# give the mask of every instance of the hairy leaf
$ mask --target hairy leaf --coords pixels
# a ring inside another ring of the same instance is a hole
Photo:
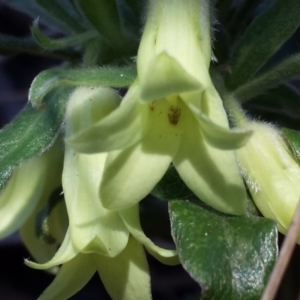
[[[234,96],[241,102],[244,102],[261,94],[265,92],[266,90],[279,85],[288,81],[295,77],[300,76],[300,54],[295,54],[285,60],[266,72],[245,84],[241,86],[234,92]]]
[[[29,92],[29,99],[35,107],[42,104],[45,95],[58,86],[93,86],[114,87],[118,88],[123,87],[128,87],[134,80],[136,76],[136,69],[132,65],[127,67],[108,67],[102,68],[80,69],[55,69],[43,71],[34,79]]]
[[[245,83],[255,75],[261,68],[272,56],[292,35],[296,31],[300,24],[300,0],[277,0],[274,5],[257,17],[251,24],[232,54],[230,64],[232,68],[232,74],[227,81],[228,86],[233,90]]]
[[[286,140],[290,146],[295,158],[300,165],[300,132],[298,131],[286,128],[283,128],[282,131]]]
[[[169,202],[169,210],[171,222],[172,233],[180,259],[184,267],[188,272],[200,285],[202,289],[202,299],[214,299],[255,300],[260,299],[261,295],[274,264],[277,253],[277,236],[276,223],[268,219],[257,217],[231,216],[220,214],[194,204],[188,201],[181,201],[175,200]]]
[[[64,116],[66,101],[71,90],[70,88],[66,88],[62,89],[56,89],[46,96],[44,109],[40,110],[33,108],[29,102],[21,113],[14,119],[15,120],[0,131],[0,190],[2,190],[10,177],[14,169],[20,165],[25,160],[41,154],[43,152],[52,144],[60,131]]]

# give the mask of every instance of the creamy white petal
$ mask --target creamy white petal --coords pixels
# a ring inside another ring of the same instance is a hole
[[[46,263],[40,264],[30,261],[26,259],[25,264],[35,269],[48,269],[53,267],[64,263],[69,261],[75,257],[78,253],[78,252],[74,247],[70,238],[70,237],[69,229],[66,234],[65,238],[62,244],[52,259]]]
[[[118,108],[117,108],[111,113],[96,123],[78,133],[73,134],[67,137],[67,144],[74,148],[77,151],[84,153],[88,153],[105,152],[119,149],[130,146],[142,139],[142,138],[146,133],[149,128],[147,121],[147,112],[148,106],[139,102],[139,90],[137,80],[131,87]]]
[[[92,257],[82,254],[78,254],[75,258],[63,264],[53,281],[40,296],[37,300],[62,300],[69,299],[73,295],[83,288],[92,277],[96,270]]]
[[[221,98],[213,86],[212,86],[199,95],[195,94],[186,94],[182,96],[187,107],[191,110],[198,121],[203,135],[211,145],[217,148],[226,150],[231,149],[236,149],[244,146],[248,141],[252,134],[252,130],[233,129],[229,129],[228,118],[223,106]]]
[[[138,204],[125,210],[120,210],[119,212],[125,224],[130,232],[140,243],[144,245],[151,254],[153,256],[161,262],[168,265],[175,265],[179,264],[178,254],[176,250],[171,250],[159,247],[152,242],[144,233],[140,223],[139,213],[139,209]]]
[[[113,300],[151,300],[150,282],[150,278],[147,261],[143,247],[139,242],[132,237],[130,237],[128,244],[124,251],[114,258],[110,258],[98,255],[94,255],[94,259],[100,276],[105,287]]]
[[[111,256],[115,256],[121,252],[127,245],[129,233],[118,214],[104,209],[99,198],[98,192],[103,170],[107,155],[106,153],[94,154],[82,154],[75,151],[66,144],[63,174],[63,189],[69,217],[70,233],[73,245],[80,252],[86,253],[95,252],[105,255]],[[103,112],[101,112],[101,106],[106,100],[102,97],[106,94],[101,92],[99,97],[87,97],[83,99],[72,96],[67,108],[66,119],[66,138],[77,132],[93,125],[94,121],[103,117]],[[92,116],[96,114],[95,109],[100,109],[98,117]]]
[[[210,15],[209,1],[189,0],[190,1],[180,0],[165,0],[163,1],[151,0],[148,5],[147,14],[147,21],[144,30],[139,49],[137,61],[138,73],[139,77],[142,81],[155,56],[165,52],[172,57],[193,77],[205,87],[208,77],[208,70],[211,58]]]
[[[63,176],[63,185],[67,208],[69,216],[70,232],[72,240],[78,251],[87,253],[92,252],[96,252],[100,254],[111,256],[115,256],[121,252],[125,247],[128,241],[129,233],[117,212],[109,211],[103,207],[98,195],[99,186],[106,157],[106,153],[100,154],[87,155],[75,152],[67,146],[66,149]]]
[[[180,104],[170,105],[166,100],[148,103],[151,116],[151,128],[143,140],[139,143],[125,150],[115,151],[108,154],[102,181],[100,185],[100,197],[104,207],[108,209],[117,210],[129,207],[137,203],[148,194],[163,176],[177,151],[181,140],[183,128],[180,117]]]
[[[148,68],[146,73],[140,82],[141,84],[140,88],[141,90],[140,95],[142,100],[148,101],[165,98],[174,95],[182,93],[200,91],[203,89],[203,86],[184,69],[177,61],[177,60],[168,55],[166,52],[162,52],[162,53],[153,58],[151,63]]]
[[[241,214],[245,213],[246,193],[244,185],[239,173],[234,151],[217,149],[211,146],[203,139],[197,126],[197,121],[193,118],[189,118],[186,122],[187,128],[194,128],[194,130],[186,130],[184,134],[183,139],[177,154],[174,159],[173,162],[181,178],[192,191],[203,201],[207,204],[220,211],[231,214]]]
[[[60,185],[61,180],[62,158],[62,143],[58,140],[51,148],[40,156],[28,160],[19,167],[14,170],[13,174],[4,190],[0,196],[0,240],[8,236],[18,229],[23,224],[33,211],[41,198],[48,197],[53,190]]]

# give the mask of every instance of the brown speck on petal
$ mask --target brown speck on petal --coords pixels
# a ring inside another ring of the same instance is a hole
[[[178,125],[177,124],[179,120],[179,118],[181,114],[181,109],[177,107],[171,106],[169,108],[168,114],[169,122],[174,125]]]

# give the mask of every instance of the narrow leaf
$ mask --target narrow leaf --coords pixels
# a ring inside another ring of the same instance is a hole
[[[97,33],[93,31],[89,31],[79,34],[57,39],[53,39],[46,36],[41,32],[38,26],[38,22],[36,21],[31,28],[31,32],[33,37],[35,40],[42,48],[52,50],[56,49],[60,49],[70,47],[75,45],[77,46],[97,36]]]
[[[72,15],[67,11],[55,0],[50,0],[52,1],[46,0],[34,0],[38,5],[39,6],[50,15],[56,19],[63,23],[70,29],[75,32],[81,32],[85,31],[85,28],[75,19],[74,19]]]
[[[86,16],[93,25],[109,43],[115,50],[124,48],[124,40],[120,25],[120,22],[117,8],[116,1],[112,0],[78,0],[80,5]]]
[[[34,0],[2,0],[4,3],[30,16],[34,19],[38,17],[44,22],[48,24],[51,24],[51,26],[54,26],[61,31],[65,33],[69,33],[70,29],[67,27],[63,21],[53,17],[45,10],[36,4]],[[69,0],[59,0],[65,2]],[[51,2],[53,1],[49,1],[47,2]]]
[[[295,158],[300,165],[300,132],[298,131],[286,128],[283,128],[282,130],[283,134],[291,149],[293,153]]]
[[[300,94],[296,89],[291,86],[287,85],[282,85],[273,89],[268,90],[264,94],[260,95],[254,99],[252,99],[246,103],[248,109],[255,110],[255,114],[261,115],[267,113],[271,113],[274,120],[274,113],[277,121],[282,125],[282,117],[286,117],[284,123],[286,127],[292,126],[291,122],[292,123],[298,124],[300,116]]]
[[[277,0],[274,5],[257,17],[252,23],[233,52],[231,58],[232,75],[228,77],[227,84],[233,90],[245,83],[254,76],[269,59],[292,35],[296,31],[300,24],[300,0]]]
[[[127,67],[108,67],[102,68],[80,69],[56,69],[43,71],[34,79],[29,92],[29,99],[34,106],[40,106],[43,101],[44,96],[56,87],[60,86],[74,86],[78,85],[87,86],[93,86],[114,87],[118,88],[123,87],[128,87],[134,80],[136,76],[136,69],[132,65]]]
[[[216,213],[196,205],[188,201],[169,201],[169,208],[173,238],[174,238],[179,256],[183,266],[196,281],[201,285],[202,291],[202,299],[216,299],[255,300],[259,299],[263,291],[270,273],[273,267],[277,253],[277,236],[276,223],[272,220],[256,217],[242,217],[230,216]]]
[[[234,96],[241,102],[244,102],[261,94],[265,92],[266,90],[279,85],[288,81],[295,77],[300,76],[300,54],[295,54],[277,65],[270,70],[241,86],[234,92]]]
[[[42,56],[46,57],[50,57],[66,61],[70,61],[75,62],[80,60],[80,53],[76,51],[68,49],[69,50],[64,50],[46,51],[41,47],[34,41],[30,39],[21,38],[0,34],[0,55],[8,55],[20,53],[25,53]]]
[[[45,108],[42,110],[38,110],[32,107],[32,106],[29,102],[22,112],[16,117],[14,121],[2,129],[0,133],[0,190],[3,189],[13,170],[21,164],[25,160],[40,154],[48,148],[53,142],[60,131],[64,116],[66,101],[71,90],[70,88],[65,88],[63,89],[55,89],[45,98]]]

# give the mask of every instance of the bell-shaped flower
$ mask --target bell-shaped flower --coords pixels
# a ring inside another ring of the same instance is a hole
[[[38,269],[47,269],[59,265],[63,265],[53,283],[45,291],[39,299],[66,299],[82,288],[97,270],[108,292],[113,299],[151,299],[150,286],[150,280],[147,262],[143,248],[143,244],[151,254],[164,263],[177,264],[178,260],[176,250],[168,250],[160,248],[145,236],[140,225],[138,204],[128,209],[117,211],[110,211],[104,208],[98,194],[99,187],[104,167],[107,157],[107,153],[93,154],[82,154],[75,151],[66,144],[63,174],[63,189],[69,220],[69,228],[61,246],[53,258],[45,264],[38,264],[27,261],[28,265]],[[108,88],[82,88],[76,89],[70,98],[67,107],[65,128],[66,139],[75,132],[96,122],[112,112],[115,107],[119,105],[120,98],[116,92]]]
[[[160,1],[150,0],[148,4],[148,15],[137,58],[138,77],[126,94],[121,104],[114,112],[92,126],[74,136],[67,141],[74,149],[83,153],[109,152],[99,192],[105,208],[117,210],[127,208],[135,204],[148,194],[163,176],[169,165],[173,163],[182,179],[191,190],[206,203],[219,210],[227,213],[238,214],[244,213],[246,195],[244,186],[239,174],[235,154],[233,150],[245,144],[251,133],[230,130],[226,113],[222,101],[211,80],[209,73],[209,66],[211,57],[210,16],[210,5],[208,0],[164,0]]]
[[[248,129],[253,131],[253,135],[246,146],[237,151],[237,156],[248,188],[256,205],[264,216],[276,220],[278,224],[278,230],[285,234],[290,224],[300,197],[300,168],[279,130],[272,125],[258,122],[247,121],[242,124],[243,128]]]
[[[62,142],[58,137],[56,143],[39,156],[27,160],[14,170],[12,175],[4,189],[0,195],[0,239],[2,239],[17,231],[33,212],[39,202],[44,202],[54,189],[61,185],[61,177],[63,157],[63,151]]]

